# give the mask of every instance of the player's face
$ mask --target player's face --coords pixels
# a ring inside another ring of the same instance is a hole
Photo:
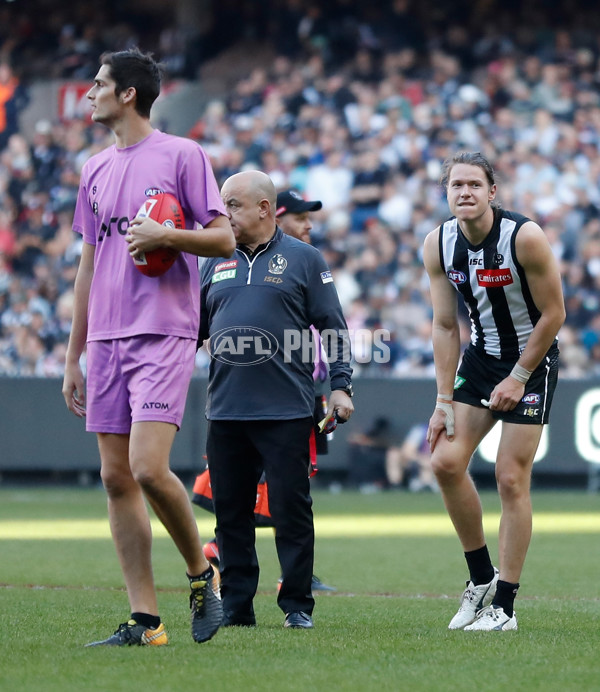
[[[110,74],[110,68],[106,65],[102,65],[94,79],[94,84],[87,93],[87,97],[90,101],[92,106],[92,121],[109,125],[120,115],[122,106],[118,98],[115,94],[115,83]]]
[[[309,217],[309,211],[301,213],[287,213],[277,218],[277,222],[280,228],[287,234],[309,244],[311,243],[310,232],[312,228],[312,224]]]
[[[258,201],[242,190],[239,185],[234,184],[230,181],[226,181],[223,186],[221,192],[221,196],[237,242],[244,244],[251,245],[255,243],[261,236],[262,229],[260,227],[261,209]]]
[[[481,217],[490,207],[490,202],[495,198],[496,190],[496,185],[490,186],[484,170],[478,166],[467,164],[455,164],[450,171],[447,190],[447,199],[451,212],[458,220],[475,221]]]

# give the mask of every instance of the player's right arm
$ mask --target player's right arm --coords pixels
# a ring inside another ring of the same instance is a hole
[[[137,217],[132,220],[127,230],[126,240],[129,244],[129,251],[134,257],[139,252],[146,252],[161,247],[166,247],[203,257],[220,257],[229,258],[235,250],[236,244],[234,235],[228,217],[220,214],[204,226],[201,232],[195,230],[171,228],[147,217]]]
[[[441,266],[439,248],[439,227],[426,236],[424,247],[424,264],[430,280],[430,290],[433,312],[432,340],[437,386],[437,396],[436,407],[429,423],[427,438],[432,451],[442,431],[452,440],[454,433],[453,411],[451,403],[455,377],[460,354],[460,335],[457,311],[457,300],[456,293]]]
[[[85,347],[87,334],[87,314],[90,290],[94,269],[94,260],[95,246],[84,242],[79,266],[74,286],[74,305],[72,326],[67,349],[65,365],[65,372],[62,391],[68,409],[79,417],[85,416],[85,384],[79,361],[81,355]]]

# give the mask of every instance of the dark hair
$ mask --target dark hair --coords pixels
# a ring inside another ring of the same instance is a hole
[[[111,77],[115,82],[115,95],[118,95],[130,87],[135,88],[136,92],[135,110],[142,117],[149,118],[152,105],[158,96],[160,91],[161,77],[159,65],[155,62],[151,55],[143,53],[136,47],[125,51],[103,53],[100,59],[101,64],[109,67]]]
[[[464,151],[458,153],[453,156],[446,159],[442,166],[442,170],[440,179],[440,183],[446,194],[449,179],[451,171],[454,165],[459,164],[466,164],[480,167],[484,171],[490,187],[496,184],[495,173],[493,168],[489,161],[479,152],[470,152]]]

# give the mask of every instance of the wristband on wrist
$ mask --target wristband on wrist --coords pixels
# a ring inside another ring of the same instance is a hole
[[[438,393],[437,395],[437,399],[450,402],[453,400],[453,395],[442,394]]]
[[[448,403],[442,402],[436,402],[435,410],[436,409],[438,409],[443,411],[447,414],[452,413],[453,411],[452,405],[449,401]]]
[[[524,368],[518,364],[515,364],[511,372],[510,371],[510,376],[518,381],[523,384],[527,384],[527,383],[531,376],[532,372]]]

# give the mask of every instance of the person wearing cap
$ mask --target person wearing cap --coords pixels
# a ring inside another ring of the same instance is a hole
[[[296,190],[290,189],[277,194],[276,217],[277,225],[288,235],[308,244],[312,244],[310,233],[313,227],[310,217],[311,212],[319,211],[322,207],[322,201],[306,201]],[[318,425],[326,410],[326,400],[328,371],[326,362],[321,353],[317,351],[313,376],[315,384],[315,400],[314,415],[315,423],[311,435],[310,458],[311,476],[317,472],[317,455],[328,454],[328,436],[319,433]],[[324,584],[317,576],[313,574],[311,587],[313,591],[332,591],[336,588]]]
[[[311,237],[312,223],[310,219],[310,213],[322,209],[322,201],[307,201],[295,190],[289,189],[277,194],[276,220],[277,224],[285,234],[306,243],[311,244]],[[328,376],[327,362],[322,352],[317,351],[315,355],[315,365],[313,373],[313,379],[315,383],[315,428],[311,436],[311,465],[313,469],[312,476],[316,471],[316,460],[317,454],[327,454],[327,436],[318,434],[318,424],[323,416],[323,403],[327,392],[326,383]],[[322,585],[319,580],[313,577],[313,589],[330,590]]]
[[[276,215],[277,223],[282,230],[287,234],[309,244],[311,243],[310,232],[313,226],[309,216],[310,212],[315,212],[322,208],[322,201],[305,201],[300,194],[292,189],[280,192],[277,196],[277,204]]]

